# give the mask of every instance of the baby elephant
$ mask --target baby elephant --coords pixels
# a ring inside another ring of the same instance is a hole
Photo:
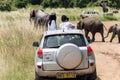
[[[118,42],[120,43],[120,26],[118,24],[114,24],[116,25],[111,26],[108,31],[107,36],[104,38],[107,38],[109,34],[109,33],[113,32],[112,36],[110,40],[111,43],[113,39],[117,34],[118,38]]]

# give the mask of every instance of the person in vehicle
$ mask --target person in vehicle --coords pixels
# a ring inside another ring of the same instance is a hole
[[[74,23],[73,25],[70,21],[69,23],[69,19],[66,15],[62,15],[61,18],[62,23],[60,23],[59,28],[62,29],[74,29],[75,28]]]
[[[48,27],[48,31],[51,30],[56,30],[57,27],[56,22],[56,14],[51,14],[49,17]]]

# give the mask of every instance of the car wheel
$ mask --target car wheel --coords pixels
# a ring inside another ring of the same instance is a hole
[[[36,71],[35,74],[35,80],[45,80],[45,79],[40,77],[37,73]]]
[[[97,73],[95,69],[94,73],[90,74],[87,78],[87,80],[96,80],[97,76]]]
[[[35,72],[35,80],[55,80],[53,79],[49,79],[41,77],[36,73],[38,72]]]
[[[56,56],[57,62],[59,65],[61,67],[65,69],[73,69],[79,66],[82,60],[82,55],[80,49],[78,48],[79,47],[74,44],[68,43],[67,44],[63,44],[59,49]]]

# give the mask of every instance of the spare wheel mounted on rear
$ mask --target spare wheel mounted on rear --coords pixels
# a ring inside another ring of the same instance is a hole
[[[63,68],[64,69],[73,69],[79,66],[82,60],[82,55],[80,50],[78,46],[74,44],[70,43],[65,43],[67,44],[64,44],[59,48],[56,56],[56,60],[59,66]]]

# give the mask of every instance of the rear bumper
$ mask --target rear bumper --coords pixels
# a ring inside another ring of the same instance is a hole
[[[76,75],[77,76],[82,76],[90,74],[94,72],[96,68],[95,66],[90,66],[88,69],[76,70],[62,71],[44,71],[41,69],[36,69],[37,74],[42,77],[56,77],[57,73],[63,72],[62,73],[70,72],[74,72]]]

